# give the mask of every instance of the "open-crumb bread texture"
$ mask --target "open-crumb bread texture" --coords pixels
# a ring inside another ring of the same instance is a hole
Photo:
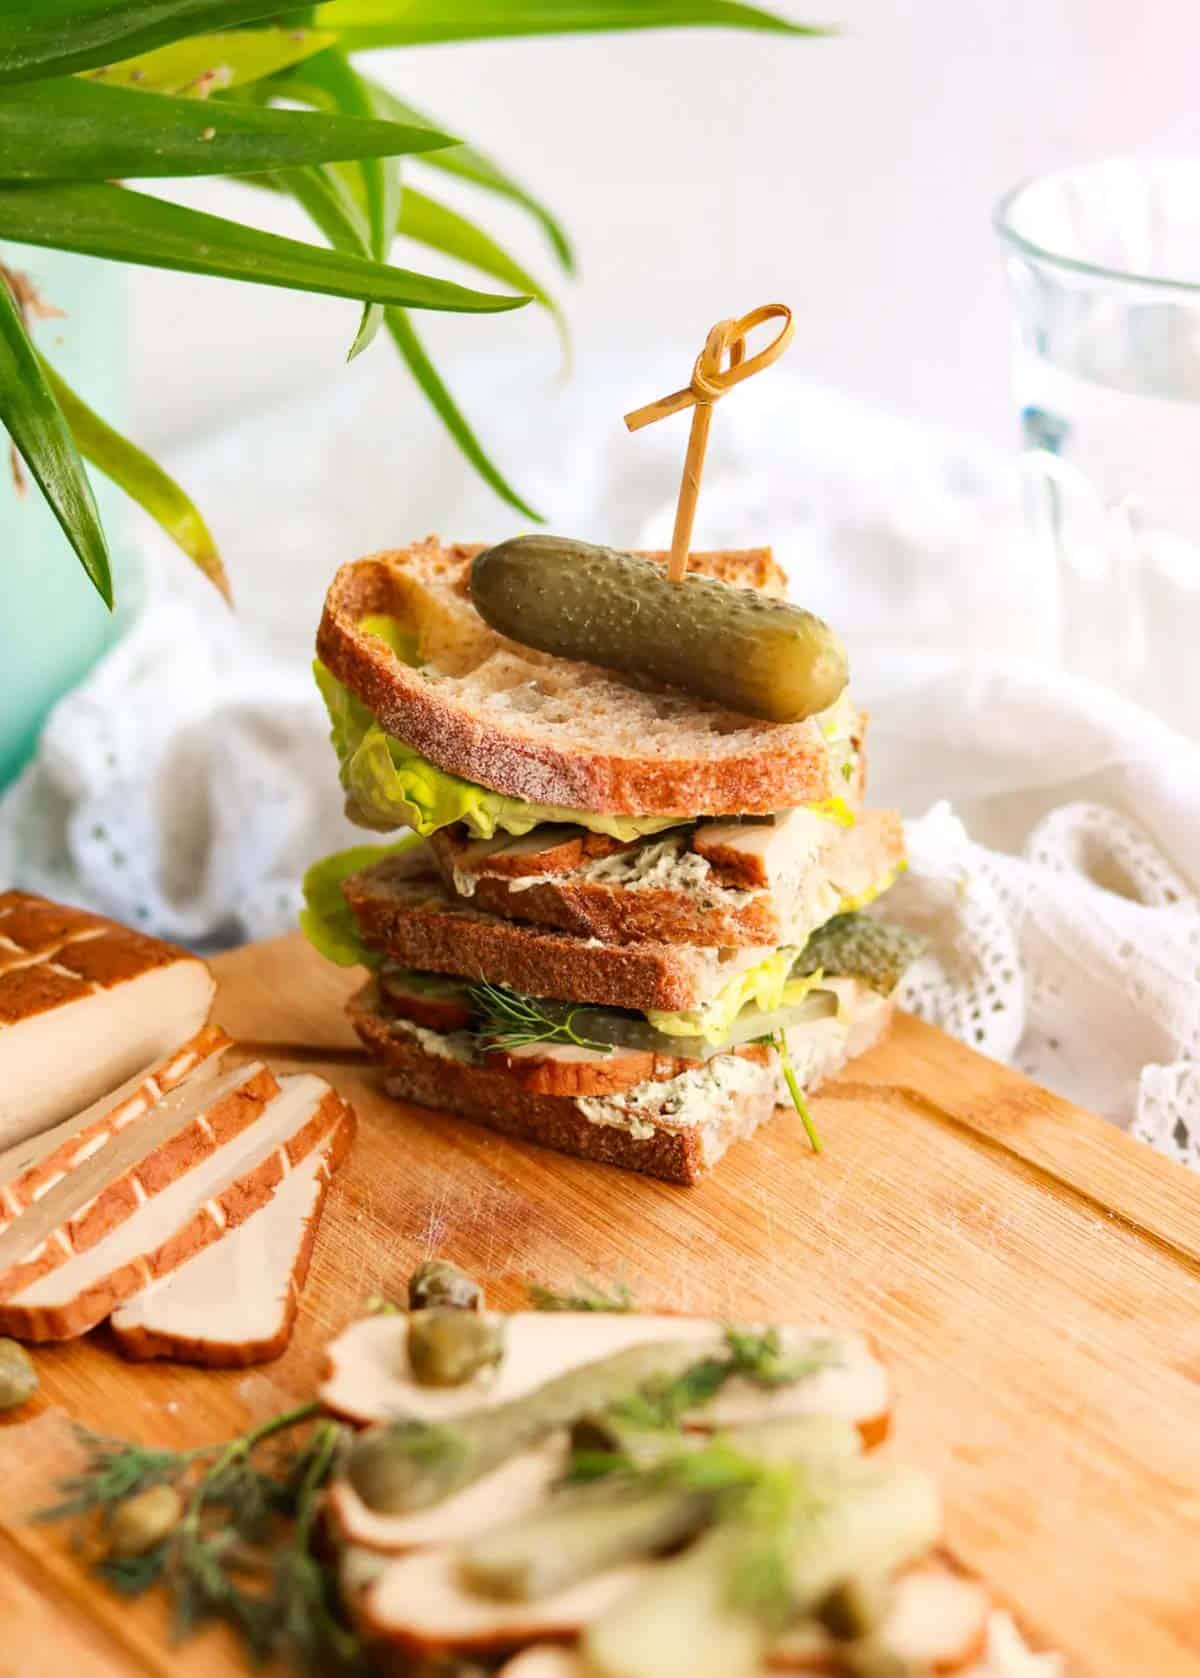
[[[746,1059],[752,1072],[741,1087],[717,1093],[703,1122],[669,1127],[652,1121],[630,1128],[592,1118],[574,1097],[531,1092],[504,1064],[475,1063],[436,1051],[396,1027],[381,1009],[373,982],[351,1000],[349,1015],[356,1032],[383,1069],[388,1094],[415,1105],[465,1117],[501,1133],[569,1154],[683,1185],[693,1184],[705,1176],[734,1142],[751,1136],[776,1110],[775,1069]],[[813,1090],[851,1059],[873,1047],[889,1030],[894,1010],[892,1001],[881,998],[823,1061],[817,1074],[803,1081]]]
[[[592,665],[557,659],[504,639],[484,622],[470,601],[470,565],[481,544],[445,546],[433,536],[408,548],[385,552],[342,566],[329,588],[317,639],[318,657],[369,708],[382,727],[446,770],[506,795],[543,805],[615,814],[680,816],[766,813],[843,794],[846,788],[818,718],[783,725],[757,721],[681,692],[643,688],[633,679]],[[691,555],[691,567],[735,584],[782,593],[784,580],[768,549]],[[417,634],[421,668],[405,664],[383,639],[360,628],[364,617],[393,616]]]

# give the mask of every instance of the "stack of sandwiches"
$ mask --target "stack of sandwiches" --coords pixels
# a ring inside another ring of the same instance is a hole
[[[343,566],[330,587],[318,636],[317,679],[329,710],[349,816],[364,827],[409,834],[325,859],[308,872],[304,924],[311,940],[335,961],[367,965],[373,976],[350,1005],[354,1024],[397,1097],[574,1154],[690,1184],[784,1104],[809,1121],[803,1096],[886,1033],[912,940],[865,911],[892,883],[905,862],[899,814],[864,808],[866,719],[845,692],[822,713],[791,723],[764,722],[628,675],[536,651],[496,633],[471,603],[472,547],[444,547],[433,540]],[[768,550],[692,555],[691,566],[732,585],[781,596],[786,585]]]

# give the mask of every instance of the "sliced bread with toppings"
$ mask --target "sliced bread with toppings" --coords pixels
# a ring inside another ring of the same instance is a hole
[[[851,827],[818,812],[798,808],[764,823],[703,823],[624,846],[611,845],[598,854],[581,830],[539,828],[523,838],[478,841],[451,827],[432,836],[429,847],[446,887],[461,901],[486,912],[612,943],[655,941],[668,930],[673,943],[722,947],[803,944],[814,930],[845,908],[860,907],[888,888],[904,861],[904,835],[898,811],[866,811]]]
[[[551,657],[503,638],[483,621],[470,600],[470,565],[480,545],[444,545],[432,537],[405,549],[387,551],[341,567],[328,590],[317,638],[319,660],[386,730],[442,769],[499,793],[537,805],[623,815],[679,817],[764,814],[845,794],[850,738],[860,732],[859,719],[845,696],[831,710],[796,724],[763,723],[675,690],[654,690],[618,673]],[[782,591],[782,575],[767,550],[691,555],[691,567],[738,585]],[[368,626],[381,618],[394,622],[400,633],[387,639]],[[395,650],[401,635],[412,650],[409,662]]]
[[[655,1062],[647,1079],[636,1080],[642,1065],[618,1049],[612,1057],[583,1051],[567,1058],[555,1047],[523,1057],[491,1053],[467,1032],[440,1033],[381,1011],[376,988],[370,984],[349,1005],[352,1024],[385,1073],[387,1091],[403,1101],[469,1118],[503,1133],[586,1158],[683,1184],[698,1182],[736,1140],[748,1137],[789,1097],[780,1087],[776,1051],[766,1045],[752,1045],[677,1069]],[[893,1015],[893,1000],[853,980],[835,980],[838,1014],[787,1032],[788,1051],[801,1089],[811,1091],[886,1035]]]

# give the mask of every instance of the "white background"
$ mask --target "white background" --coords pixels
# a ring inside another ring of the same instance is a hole
[[[783,0],[790,17],[839,22],[841,35],[823,41],[706,30],[428,48],[378,56],[373,67],[450,128],[486,148],[561,214],[578,243],[579,283],[557,277],[538,233],[518,212],[413,166],[412,179],[475,214],[565,296],[583,369],[615,350],[677,344],[689,356],[713,320],[776,296],[794,304],[801,324],[790,364],[903,412],[964,426],[1009,441],[1004,275],[989,223],[994,199],[1023,176],[1069,161],[1130,148],[1189,147],[1200,135],[1194,97],[1200,14],[1180,0],[823,0],[820,14]],[[153,446],[187,442],[248,410],[277,404],[338,368],[356,316],[353,305],[184,276],[134,270],[134,429]],[[439,358],[522,357],[534,405],[555,374],[556,350],[546,316],[532,310],[500,318],[423,317]],[[177,190],[183,201],[310,238],[300,215],[233,184],[194,183]],[[398,247],[395,259],[469,278],[411,248]],[[476,416],[503,460],[503,415]],[[658,391],[630,390],[629,405]]]

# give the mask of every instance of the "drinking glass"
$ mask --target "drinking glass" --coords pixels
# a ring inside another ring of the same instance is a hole
[[[1028,514],[1046,585],[1031,605],[1061,665],[1143,701],[1179,727],[1200,736],[1200,157],[1146,159],[1120,158],[1064,170],[1023,184],[1002,200],[995,214],[1015,310],[1014,380],[1023,433]]]

